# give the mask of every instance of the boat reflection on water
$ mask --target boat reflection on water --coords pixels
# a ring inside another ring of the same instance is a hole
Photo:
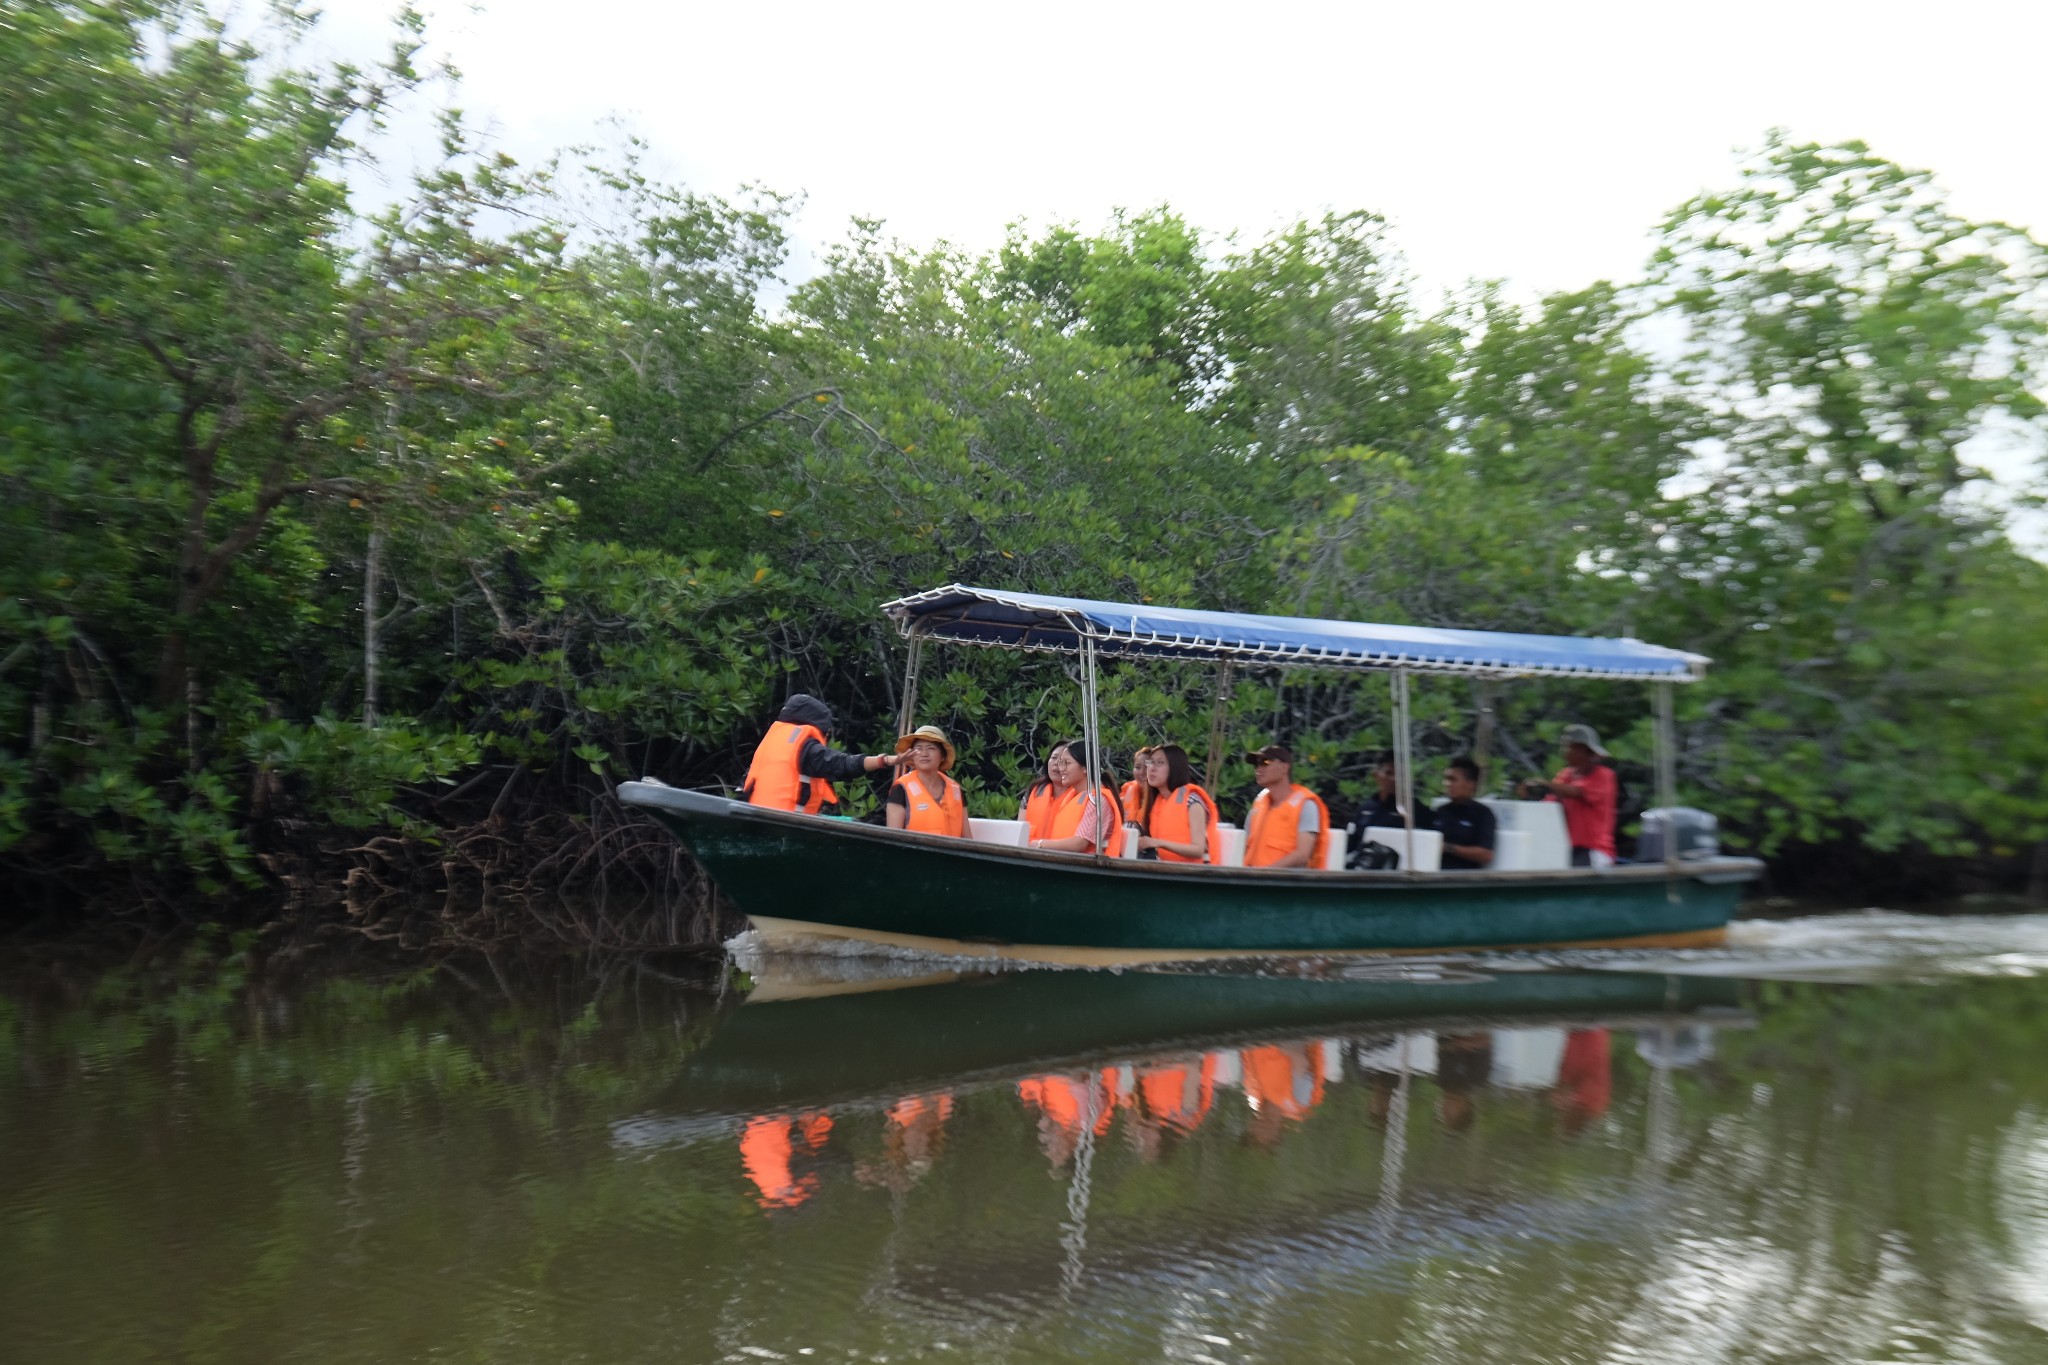
[[[1119,1136],[1140,1167],[1170,1162],[1182,1146],[1221,1124],[1237,1147],[1272,1153],[1312,1126],[1338,1088],[1355,1087],[1362,1100],[1349,1114],[1382,1138],[1372,1215],[1383,1223],[1399,1205],[1410,1110],[1423,1102],[1446,1133],[1469,1130],[1490,1091],[1502,1102],[1543,1105],[1567,1138],[1598,1122],[1610,1109],[1616,1048],[1631,1046],[1669,1090],[1668,1072],[1711,1056],[1713,1030],[1747,1024],[1734,981],[1608,972],[1478,971],[1453,963],[1344,963],[1282,970],[1106,972],[1044,971],[848,976],[830,963],[762,962],[749,998],[686,1063],[659,1111],[614,1124],[614,1142],[626,1150],[733,1140],[756,1203],[771,1216],[802,1208],[838,1173],[903,1199],[944,1161],[957,1109],[971,1101],[984,1125],[1005,1111],[1031,1130],[1048,1171],[1068,1184],[1061,1281],[1071,1289],[1085,1247],[1091,1177],[1099,1146]],[[1652,1082],[1649,1141],[1668,1147]],[[861,1131],[860,1151],[831,1152],[847,1123]]]

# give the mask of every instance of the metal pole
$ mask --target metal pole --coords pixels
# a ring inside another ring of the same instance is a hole
[[[1414,827],[1412,759],[1409,729],[1409,683],[1407,669],[1397,668],[1392,671],[1393,727],[1393,749],[1395,757],[1397,794],[1404,820],[1405,842],[1403,870],[1412,872],[1414,868]]]
[[[1207,766],[1205,772],[1205,780],[1212,797],[1217,792],[1224,749],[1224,739],[1227,705],[1231,698],[1234,672],[1233,661],[1226,658],[1219,664],[1212,713]]]
[[[1655,741],[1656,791],[1658,804],[1669,813],[1677,805],[1675,734],[1673,711],[1673,684],[1665,680],[1656,684],[1654,737]],[[1664,860],[1668,873],[1677,873],[1679,859],[1674,816],[1667,815],[1664,843]]]
[[[1480,779],[1483,785],[1489,775],[1491,743],[1495,726],[1495,709],[1498,693],[1498,683],[1492,679],[1480,679],[1476,684],[1478,712],[1473,745],[1473,759],[1481,770]]]
[[[910,733],[914,722],[923,640],[914,623],[908,638],[908,653],[897,732],[899,736]]]
[[[1084,702],[1083,708],[1084,742],[1088,752],[1089,800],[1099,802],[1101,787],[1101,748],[1098,710],[1096,653],[1094,639],[1084,636],[1082,641]],[[1112,812],[1098,806],[1094,854],[1099,859],[1106,859],[1107,832],[1101,826]],[[1120,821],[1122,812],[1119,808],[1114,814]]]

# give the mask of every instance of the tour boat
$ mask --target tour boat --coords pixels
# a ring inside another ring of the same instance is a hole
[[[645,781],[622,784],[618,795],[673,831],[770,946],[886,950],[1108,965],[1224,957],[1565,946],[1707,946],[1721,941],[1743,885],[1760,875],[1761,863],[1667,837],[1660,861],[1594,869],[1570,867],[1535,803],[1496,803],[1516,855],[1485,871],[1431,871],[1429,832],[1410,828],[1380,834],[1403,856],[1398,871],[1275,869],[1156,862],[1023,848],[1014,822],[975,822],[977,838],[961,839],[748,805],[742,800]],[[1706,658],[1634,640],[1514,634],[1185,610],[949,585],[884,605],[909,643],[900,719],[905,733],[914,722],[922,647],[931,642],[1070,654],[1080,661],[1083,724],[1092,765],[1100,762],[1096,681],[1098,659],[1214,663],[1219,674],[1208,767],[1212,780],[1221,763],[1223,702],[1237,669],[1383,671],[1391,677],[1397,778],[1405,810],[1413,811],[1407,703],[1411,675],[1451,675],[1493,681],[1550,677],[1651,683],[1656,689],[1658,806],[1676,808],[1671,738],[1671,689],[1703,676]]]

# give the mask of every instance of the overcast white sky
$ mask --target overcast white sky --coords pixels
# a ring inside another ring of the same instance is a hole
[[[2048,5],[2044,0],[1827,3],[1804,0],[1343,4],[1075,3],[698,4],[693,0],[424,0],[436,47],[464,72],[461,100],[522,161],[595,137],[611,115],[651,142],[657,170],[701,190],[731,194],[743,181],[806,194],[791,273],[800,278],[853,214],[880,217],[904,240],[989,249],[1012,220],[1100,227],[1114,208],[1170,204],[1206,231],[1259,235],[1303,215],[1364,207],[1384,214],[1419,280],[1437,290],[1497,277],[1525,295],[1635,274],[1661,215],[1698,190],[1731,183],[1738,153],[1778,125],[1807,140],[1863,139],[1889,158],[1934,170],[1960,212],[2048,232]],[[329,0],[322,41],[355,53],[377,49],[394,0]]]
[[[615,114],[650,141],[665,169],[703,191],[728,192],[745,180],[809,195],[796,231],[812,248],[840,237],[849,214],[881,216],[906,240],[988,248],[1012,219],[1100,226],[1113,208],[1171,204],[1204,229],[1256,233],[1329,207],[1383,212],[1418,274],[1437,287],[1499,276],[1532,293],[1632,273],[1646,256],[1645,232],[1688,194],[1731,181],[1736,149],[1755,146],[1774,124],[1811,139],[1863,138],[1890,158],[1935,169],[1962,212],[2048,230],[2047,6],[2041,0],[1831,3],[1785,0],[1674,3],[1131,4],[705,4],[674,0],[439,0],[430,31],[464,72],[464,106],[495,121],[502,143],[522,158],[592,137]],[[330,0],[329,39],[359,50],[376,42],[393,0]]]

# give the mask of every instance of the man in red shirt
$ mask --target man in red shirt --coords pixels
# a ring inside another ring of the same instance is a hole
[[[1599,760],[1609,756],[1591,725],[1567,724],[1562,733],[1566,765],[1547,785],[1532,783],[1530,793],[1563,804],[1573,867],[1605,868],[1613,864],[1615,857],[1614,831],[1618,790],[1615,772]]]

